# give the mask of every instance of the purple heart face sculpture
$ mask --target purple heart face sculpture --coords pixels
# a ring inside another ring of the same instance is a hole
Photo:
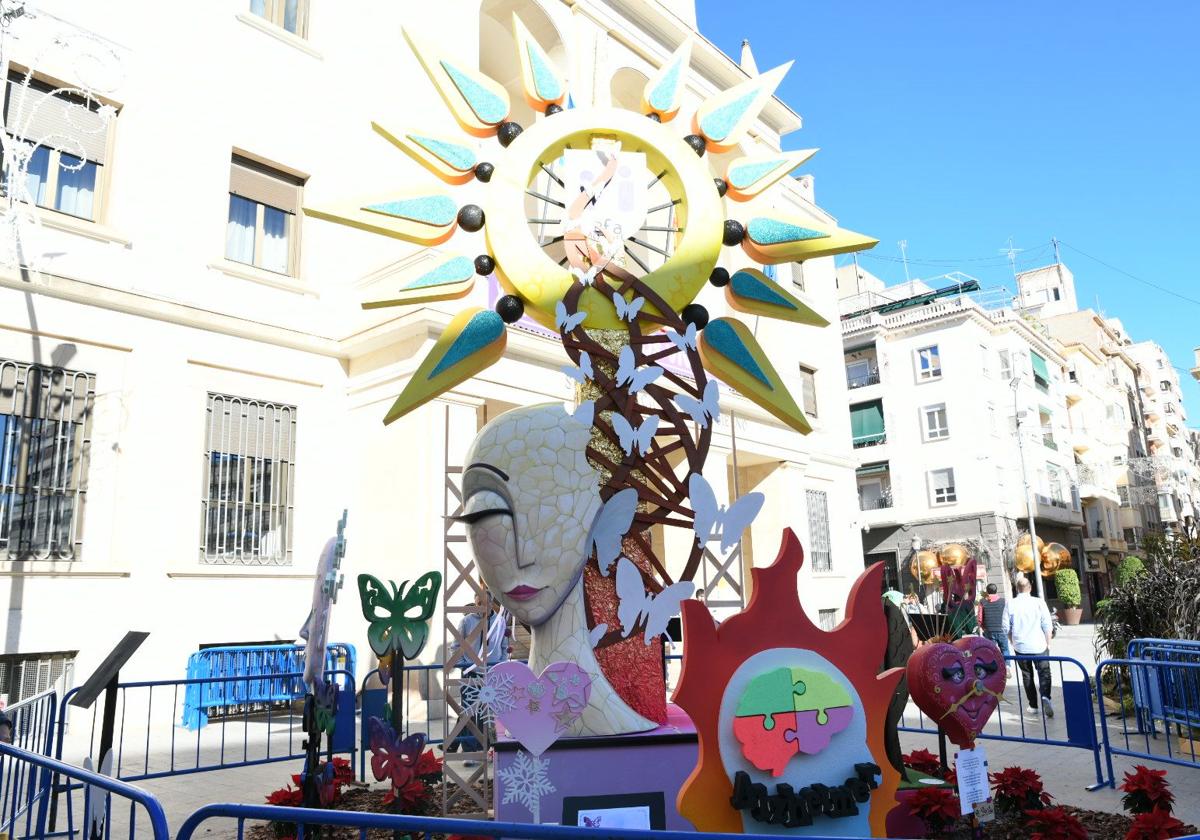
[[[509,661],[489,669],[479,699],[492,709],[495,717],[514,738],[530,753],[539,756],[561,736],[580,717],[590,698],[591,678],[579,665],[569,662],[550,663],[537,677],[524,662]]]

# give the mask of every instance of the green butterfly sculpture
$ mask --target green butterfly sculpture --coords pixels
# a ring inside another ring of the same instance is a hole
[[[384,656],[399,650],[405,659],[414,659],[424,647],[428,636],[428,622],[434,611],[436,600],[442,581],[442,573],[434,571],[421,575],[410,588],[407,580],[399,586],[389,580],[390,591],[380,580],[369,574],[359,574],[358,581],[363,614],[369,623],[368,636],[369,643],[376,656]]]

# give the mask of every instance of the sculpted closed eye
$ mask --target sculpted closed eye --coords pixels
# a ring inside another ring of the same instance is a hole
[[[984,679],[994,673],[998,670],[998,666],[996,662],[976,662],[975,667],[976,677],[980,679]]]
[[[452,518],[458,521],[473,524],[493,516],[512,516],[512,512],[507,503],[500,495],[492,491],[485,490],[474,494],[468,498],[464,505],[464,512]]]
[[[965,676],[964,668],[960,665],[954,665],[942,669],[942,676],[946,679],[950,680],[956,683],[961,683]]]

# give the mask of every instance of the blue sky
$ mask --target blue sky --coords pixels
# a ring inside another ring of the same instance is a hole
[[[1003,3],[855,2],[848,0],[697,0],[700,31],[736,59],[743,38],[750,39],[760,70],[797,59],[778,92],[804,119],[805,127],[785,138],[785,148],[822,148],[803,170],[814,175],[817,200],[847,227],[873,235],[881,241],[860,263],[890,283],[905,279],[897,240],[907,240],[911,274],[925,279],[956,269],[978,277],[985,286],[1013,282],[1003,250],[1013,238],[1019,268],[1050,264],[1050,237],[1062,240],[1062,258],[1075,274],[1079,304],[1121,318],[1134,340],[1154,339],[1164,346],[1180,372],[1191,426],[1200,426],[1200,388],[1186,371],[1194,365],[1193,347],[1200,345],[1200,286],[1196,265],[1200,239],[1200,62],[1195,39],[1200,31],[1200,1],[1169,0],[1132,4],[1107,0]],[[1130,279],[1122,271],[1177,293],[1189,301]]]

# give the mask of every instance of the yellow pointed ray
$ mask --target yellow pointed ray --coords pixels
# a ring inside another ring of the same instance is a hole
[[[698,348],[704,368],[718,378],[801,434],[809,434],[811,425],[786,389],[781,379],[748,328],[738,320],[730,318],[719,318],[711,321],[701,333]]]
[[[776,264],[869,249],[878,243],[876,239],[851,231],[815,222],[805,217],[774,213],[751,218],[746,224],[746,235],[742,243],[744,251],[757,262],[765,264]]]
[[[794,62],[790,61],[711,97],[702,104],[693,117],[693,129],[707,141],[707,149],[712,152],[725,152],[733,149],[773,95],[775,90]]]
[[[505,349],[507,332],[503,321],[494,311],[471,306],[453,318],[426,358],[422,361],[385,417],[384,423],[388,424],[463,382],[495,363],[502,357]]]
[[[522,87],[526,102],[537,111],[541,113],[551,104],[561,105],[567,97],[568,89],[565,78],[514,12],[512,16],[513,21],[516,47],[522,74]]]
[[[727,165],[724,177],[727,185],[727,197],[737,201],[746,201],[763,192],[781,180],[815,154],[819,149],[807,149],[768,155],[745,156],[736,158]]]
[[[512,107],[507,91],[495,81],[455,59],[446,58],[429,42],[406,27],[402,31],[417,57],[455,118],[466,131],[476,136],[484,137],[494,135],[498,126],[507,119]]]
[[[453,234],[457,226],[457,208],[452,199],[437,187],[425,187],[382,194],[358,200],[341,201],[329,206],[303,207],[305,215],[424,245],[441,244]]]
[[[647,82],[643,90],[642,99],[642,106],[646,114],[655,113],[664,124],[674,118],[680,108],[683,93],[686,88],[686,80],[693,40],[689,34],[680,44],[671,56]]]
[[[829,322],[808,303],[788,291],[757,269],[745,268],[734,273],[725,288],[725,296],[730,307],[737,311],[802,324],[821,327],[828,326]]]
[[[432,173],[447,183],[454,185],[460,185],[474,178],[474,167],[479,162],[475,149],[459,140],[421,131],[387,127],[374,121],[370,124],[377,133],[402,150]]]
[[[374,309],[461,298],[469,294],[475,284],[477,276],[472,260],[463,256],[451,256],[440,260],[431,268],[423,266],[420,272],[410,272],[395,298],[385,300],[364,302],[362,309]]]

